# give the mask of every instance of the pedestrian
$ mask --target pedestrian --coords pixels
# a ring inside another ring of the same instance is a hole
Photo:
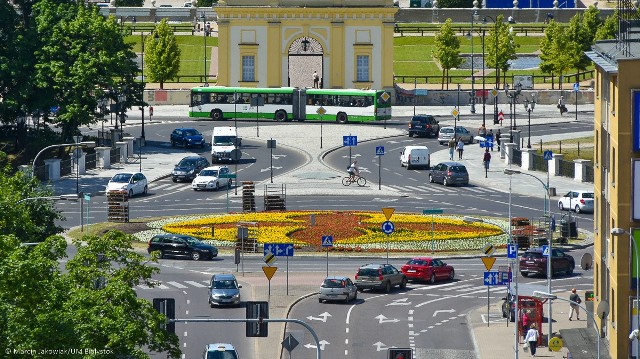
[[[453,161],[454,157],[453,159],[456,144],[455,142],[455,138],[453,137],[449,140],[448,145],[450,161]]]
[[[528,331],[531,320],[530,315],[529,317],[530,313],[529,310],[524,310],[523,313],[521,322],[522,324],[522,329],[521,334],[523,339]]]
[[[557,107],[560,111],[561,117],[565,111],[566,113],[566,109],[563,96],[560,96],[559,100],[558,101]]]
[[[482,137],[486,137],[487,133],[486,127],[483,123],[478,130],[478,135]]]
[[[491,159],[491,155],[489,152],[489,148],[486,148],[485,151],[483,158],[483,165],[485,169],[485,178],[489,177],[488,176],[488,173],[490,161]]]
[[[495,135],[495,140],[497,144],[497,150],[500,151],[501,149],[501,138],[500,140],[501,135],[501,131],[502,130],[498,129]]]
[[[529,330],[528,330],[524,340],[524,345],[529,348],[531,355],[531,356],[535,356],[539,334],[538,330],[536,328],[536,324],[532,323]]]
[[[580,297],[577,293],[575,288],[574,287],[571,291],[571,296],[570,294],[569,300],[573,303],[570,303],[570,315],[569,319],[571,322],[573,315],[573,314],[575,311],[577,320],[581,320],[579,318],[579,308],[578,304],[582,303]]]
[[[456,146],[458,153],[458,159],[461,160],[463,159],[464,143],[462,139],[463,138],[459,138]]]
[[[319,76],[317,72],[315,71],[314,70],[313,77],[313,87],[315,88],[319,88]]]
[[[494,139],[495,141],[494,135],[492,130],[489,130],[489,133],[487,135],[487,141],[489,141],[491,151],[495,150],[494,149]]]

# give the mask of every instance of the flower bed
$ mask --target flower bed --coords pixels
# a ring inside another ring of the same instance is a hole
[[[386,251],[388,241],[390,249],[396,251],[419,251],[423,250],[442,251],[469,250],[482,249],[488,242],[498,247],[504,247],[507,240],[505,221],[485,218],[484,222],[466,223],[458,216],[429,216],[407,213],[395,213],[391,219],[395,226],[395,232],[386,236],[381,230],[381,225],[386,219],[382,213],[337,211],[294,211],[290,212],[275,212],[231,214],[175,218],[149,223],[155,230],[147,233],[157,233],[158,229],[172,233],[191,235],[219,246],[235,246],[238,222],[255,222],[257,226],[257,243],[293,243],[298,249],[319,250],[322,235],[332,235],[334,246],[331,250],[344,251]],[[313,214],[315,218],[315,224],[310,223]],[[139,238],[144,239],[145,234],[140,234]]]

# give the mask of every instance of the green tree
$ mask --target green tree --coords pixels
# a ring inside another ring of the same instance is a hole
[[[607,17],[601,26],[597,29],[594,40],[598,41],[600,40],[615,39],[617,34],[618,28],[618,16],[617,11],[611,15]]]
[[[540,58],[541,60],[540,69],[545,72],[551,74],[559,74],[560,76],[570,69],[578,51],[576,43],[570,40],[566,30],[553,20],[545,30],[544,36],[541,42],[540,51]],[[560,88],[562,88],[562,81],[560,81]]]
[[[131,246],[132,237],[119,232],[109,232],[102,236],[86,236],[80,241],[74,241],[78,253],[67,262],[64,273],[59,267],[59,260],[65,257],[66,242],[63,237],[54,236],[30,250],[20,246],[18,240],[12,236],[0,236],[0,324],[3,334],[0,338],[0,346],[14,350],[41,348],[70,349],[75,348],[94,348],[107,350],[106,354],[87,355],[83,357],[130,358],[148,358],[147,349],[153,352],[167,352],[168,357],[177,358],[181,355],[177,336],[160,329],[167,318],[154,310],[150,302],[137,296],[133,286],[142,284],[155,285],[150,277],[159,270],[146,264],[147,258],[134,252]],[[34,358],[45,358],[47,355],[35,355]],[[9,359],[20,355],[8,355]]]
[[[591,30],[586,28],[582,17],[580,14],[576,14],[570,21],[568,28],[566,30],[566,35],[569,42],[566,50],[570,52],[570,67],[580,71],[584,71],[590,65],[591,61],[585,54],[585,51],[589,51],[593,43],[593,39],[591,34]],[[595,31],[592,35],[595,36]]]
[[[438,8],[472,8],[473,6],[473,0],[438,0],[437,5],[438,3]]]
[[[589,6],[582,15],[582,26],[587,35],[587,41],[591,44],[593,44],[597,30],[603,23],[599,16],[600,14],[600,10],[594,6]]]
[[[505,72],[509,70],[510,66],[509,61],[516,58],[516,49],[520,46],[515,43],[515,37],[508,24],[504,22],[504,15],[498,15],[495,22],[494,26],[491,26],[485,40],[487,50],[486,63],[487,68],[499,69],[496,75],[496,88],[499,88],[500,82],[501,72]]]
[[[116,0],[116,4],[115,2],[116,7],[142,7],[144,3],[144,0]]]
[[[452,22],[449,17],[441,27],[440,32],[436,35],[435,40],[433,54],[433,58],[437,61],[442,69],[442,88],[444,89],[445,79],[446,77],[447,90],[449,84],[448,73],[451,68],[455,68],[462,64],[462,59],[460,56],[460,41],[454,32],[451,26]]]
[[[145,42],[145,51],[144,55],[145,69],[151,82],[159,82],[162,90],[164,82],[177,76],[180,64],[180,50],[178,47],[176,38],[168,24],[167,19],[163,19],[156,27],[154,36],[148,36]]]

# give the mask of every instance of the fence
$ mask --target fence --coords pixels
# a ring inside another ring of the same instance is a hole
[[[575,178],[575,165],[573,161],[569,161],[559,160],[558,163],[559,161],[558,175],[566,177]]]
[[[60,162],[60,176],[65,176],[71,174],[73,167],[73,161],[70,157],[69,159],[65,159]]]
[[[116,163],[120,162],[120,148],[112,148],[110,152],[110,163]]]
[[[512,155],[512,163],[516,165],[521,167],[522,165],[522,152],[519,150],[518,149],[514,149]]]
[[[40,181],[44,182],[49,180],[49,172],[46,164],[40,166],[36,166],[34,170],[34,176],[40,180]]]
[[[587,165],[585,166],[586,170],[585,177],[584,181],[587,182],[593,183],[594,181],[594,168],[592,164],[591,165]]]
[[[532,169],[536,171],[548,172],[548,161],[544,160],[543,155],[539,155],[533,152],[532,157]]]
[[[96,168],[97,166],[97,157],[95,152],[91,152],[93,153],[87,153],[85,157],[85,169],[87,170],[91,170]]]
[[[399,74],[394,76],[394,82],[409,84],[413,83],[418,84],[440,84],[444,83],[447,89],[447,84],[454,85],[466,83],[471,83],[471,79],[469,75],[453,75],[445,76],[444,81],[441,75],[424,76],[414,75],[407,75]],[[535,88],[535,84],[546,84],[551,83],[553,89],[558,84],[573,84],[580,81],[594,78],[594,70],[587,71],[570,74],[562,75],[562,81],[560,81],[560,76],[550,75],[531,74],[532,83],[532,87]],[[474,75],[475,83],[481,83],[484,77],[486,84],[495,84],[496,79],[496,75]],[[510,83],[514,83],[514,75],[507,76],[504,72],[500,79],[500,84]],[[490,87],[487,85],[487,89]]]

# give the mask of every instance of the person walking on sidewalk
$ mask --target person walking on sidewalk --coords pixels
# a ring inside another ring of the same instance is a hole
[[[528,310],[524,310],[523,313],[521,320],[522,326],[521,333],[523,338],[523,340],[526,335],[529,329],[529,327],[531,320],[529,316],[530,314]]]
[[[486,148],[483,157],[483,164],[485,171],[485,178],[488,178],[488,174],[489,166],[491,158],[491,154],[489,152],[489,148]]]
[[[319,88],[319,76],[317,72],[315,71],[314,70],[313,77],[313,88]]]
[[[497,150],[500,151],[501,149],[501,138],[500,140],[501,135],[501,131],[502,130],[498,129],[495,135],[495,140],[497,144]]]
[[[489,133],[487,135],[487,141],[489,141],[491,150],[492,152],[494,149],[494,135],[492,130],[489,130]]]
[[[574,287],[571,291],[571,296],[570,294],[569,300],[573,303],[570,303],[570,315],[569,319],[571,322],[573,315],[573,314],[575,311],[577,320],[581,320],[579,318],[579,308],[578,304],[582,303],[580,297],[577,293],[575,288]]]
[[[453,161],[454,158],[453,158],[456,145],[454,136],[449,140],[448,145],[450,161]]]
[[[528,330],[524,340],[525,341],[525,345],[528,345],[529,351],[530,349],[531,356],[535,356],[536,354],[537,345],[539,334],[538,330],[536,328],[536,324],[532,323],[529,330]]]
[[[557,107],[560,111],[560,112],[561,117],[563,113],[567,111],[564,100],[563,96],[560,96]]]
[[[462,139],[463,138],[459,138],[456,146],[458,153],[458,159],[461,160],[463,159],[464,143]]]

